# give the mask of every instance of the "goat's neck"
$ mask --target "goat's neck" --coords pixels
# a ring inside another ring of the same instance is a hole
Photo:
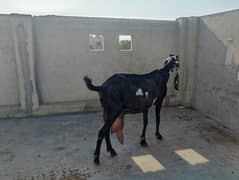
[[[166,84],[167,83],[170,75],[170,71],[173,67],[173,62],[169,62],[169,63],[159,70],[156,70],[150,73],[150,75],[157,83],[161,83],[162,79],[162,75],[164,77],[163,80]]]
[[[173,67],[173,62],[170,62],[162,68],[162,72],[163,70],[164,72],[169,74],[170,71]]]
[[[166,71],[162,69],[158,70],[153,72],[155,73],[152,73],[151,78],[157,83],[155,84],[167,83],[170,75],[169,72],[170,71]]]

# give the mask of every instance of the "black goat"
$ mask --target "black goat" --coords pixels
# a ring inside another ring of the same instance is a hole
[[[167,91],[167,83],[171,72],[174,68],[178,69],[179,63],[178,56],[171,55],[165,60],[165,65],[162,69],[153,71],[149,73],[140,75],[134,74],[116,74],[112,76],[107,80],[100,86],[93,85],[91,79],[85,76],[84,80],[89,90],[96,91],[99,93],[101,103],[103,107],[104,112],[104,123],[103,127],[99,130],[97,142],[95,151],[95,155],[94,162],[99,165],[99,158],[101,146],[104,137],[106,142],[107,151],[110,152],[112,157],[117,155],[111,144],[110,139],[110,128],[114,133],[115,131],[120,143],[123,143],[123,135],[122,131],[123,127],[123,120],[124,114],[135,113],[139,113],[143,112],[143,118],[144,124],[142,133],[141,138],[141,146],[147,146],[147,143],[145,139],[145,133],[148,121],[148,108],[154,103],[156,106],[156,132],[155,134],[158,139],[162,139],[162,135],[159,133],[160,115],[163,100],[166,95]],[[174,81],[175,90],[178,86],[178,72]]]

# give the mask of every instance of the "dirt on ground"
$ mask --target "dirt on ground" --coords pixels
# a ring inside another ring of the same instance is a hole
[[[163,135],[163,140],[158,140],[155,136],[155,114],[154,109],[151,109],[149,115],[149,121],[146,133],[146,140],[149,147],[140,147],[140,136],[142,132],[143,124],[143,119],[142,114],[129,115],[125,116],[124,123],[124,132],[125,140],[124,145],[121,145],[114,134],[111,134],[111,139],[112,145],[118,154],[116,157],[112,158],[106,150],[105,141],[102,144],[100,160],[101,164],[97,167],[93,162],[93,154],[96,142],[98,131],[103,124],[103,115],[101,112],[93,113],[85,113],[14,119],[4,119],[0,120],[0,180],[83,180],[88,179],[95,180],[117,180],[124,179],[128,180],[143,179],[163,179],[206,180],[217,179],[222,180],[227,179],[234,180],[239,180],[239,144],[238,139],[223,131],[221,127],[216,126],[213,120],[191,109],[186,109],[182,107],[174,108],[167,108],[163,107],[161,115],[160,133]],[[132,157],[142,156],[149,155],[164,166],[164,170],[146,173],[133,161]],[[176,151],[189,149],[198,153],[207,159],[206,163],[196,165],[192,165],[177,155]]]
[[[98,172],[89,172],[88,173],[89,169],[85,169],[81,170],[77,169],[64,169],[60,172],[50,171],[50,172],[39,174],[41,175],[33,176],[18,176],[17,175],[16,180],[86,180],[91,177]]]

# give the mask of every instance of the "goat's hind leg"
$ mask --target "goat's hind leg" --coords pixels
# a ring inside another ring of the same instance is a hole
[[[113,148],[111,144],[110,137],[110,130],[106,133],[105,138],[107,150],[107,152],[110,152],[112,158],[113,157],[117,155],[117,154],[115,150]]]
[[[110,152],[112,157],[116,156],[117,154],[113,148],[111,144],[110,137],[110,130],[108,130],[105,136],[105,140],[106,144],[107,152]],[[105,110],[104,112],[104,116],[103,114],[104,118],[104,121],[108,120],[107,119],[107,114]]]
[[[109,129],[108,125],[106,122],[104,125],[99,131],[97,140],[96,147],[94,154],[94,163],[98,165],[99,163],[99,158],[100,152],[102,141],[106,134],[108,129]]]
[[[110,128],[114,120],[120,113],[120,111],[116,111],[112,110],[111,112],[105,112],[104,115],[105,120],[104,118],[105,123],[103,127],[99,130],[96,146],[95,152],[94,155],[95,155],[94,159],[94,163],[98,165],[99,163],[99,159],[101,146],[103,139],[104,138],[108,135],[107,134],[110,130]],[[110,150],[110,147],[108,143],[108,147]],[[108,142],[108,140],[106,137],[106,141]]]

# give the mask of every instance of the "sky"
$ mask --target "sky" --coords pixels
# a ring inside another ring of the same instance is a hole
[[[173,20],[179,17],[198,16],[210,14],[230,10],[239,9],[239,0],[0,0],[0,14],[19,13],[37,15],[54,15],[77,16],[104,17],[136,18],[139,19],[158,19]]]

